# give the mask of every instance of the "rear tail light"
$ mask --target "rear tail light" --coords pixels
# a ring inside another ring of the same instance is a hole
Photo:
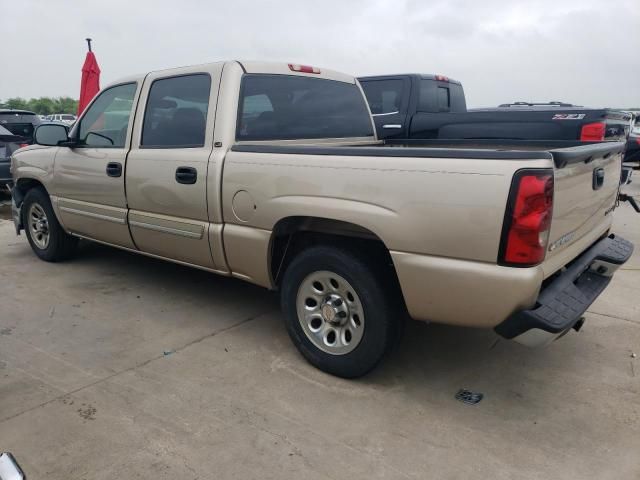
[[[292,64],[288,64],[289,67],[292,71],[305,73],[320,74],[320,69],[311,66],[305,65]]]
[[[603,141],[605,136],[606,124],[603,122],[596,122],[582,125],[580,141]]]
[[[519,170],[514,176],[509,196],[503,227],[498,263],[502,265],[517,266],[535,266],[544,260],[549,237],[552,215],[554,183],[552,170]]]
[[[20,145],[19,143],[19,148],[22,148],[27,146],[30,144],[25,143],[21,143]]]
[[[447,76],[441,75],[435,75],[436,82],[437,81],[449,82],[449,78]]]

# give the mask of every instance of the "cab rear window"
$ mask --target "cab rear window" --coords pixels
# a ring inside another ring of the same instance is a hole
[[[363,96],[359,88],[353,84],[323,79],[295,76],[260,74],[252,74],[243,76],[240,97],[237,132],[237,140],[273,140],[362,137],[373,136],[372,122]]]

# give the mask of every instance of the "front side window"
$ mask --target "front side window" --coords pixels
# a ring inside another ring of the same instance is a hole
[[[237,140],[273,140],[364,137],[373,135],[373,128],[365,100],[356,84],[323,79],[298,76],[259,74],[244,75],[242,82],[238,115]]]
[[[404,85],[404,81],[400,79],[391,79],[389,80],[374,80],[362,82],[362,86],[368,101],[372,114],[377,115],[393,113],[399,112],[401,108],[401,102],[403,94]]]
[[[141,143],[141,148],[192,148],[205,146],[206,122],[209,101],[211,81],[209,74],[194,74],[155,80],[151,86],[145,111]]]
[[[115,86],[102,92],[89,108],[81,120],[78,137],[79,146],[106,148],[123,148],[125,144],[127,131],[131,115],[136,89],[136,83]]]

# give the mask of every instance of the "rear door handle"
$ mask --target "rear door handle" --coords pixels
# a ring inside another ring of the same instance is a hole
[[[108,176],[113,177],[121,177],[122,173],[122,164],[118,162],[109,162],[106,167],[106,172]]]
[[[381,126],[384,129],[401,129],[403,125],[399,124],[385,124]]]
[[[185,184],[195,184],[197,180],[197,169],[190,167],[178,167],[175,174],[175,178],[178,183]]]

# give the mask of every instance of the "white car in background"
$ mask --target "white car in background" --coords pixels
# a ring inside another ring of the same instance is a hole
[[[52,114],[47,117],[47,120],[55,122],[59,122],[67,125],[71,125],[75,122],[77,117],[75,115],[71,114]]]

